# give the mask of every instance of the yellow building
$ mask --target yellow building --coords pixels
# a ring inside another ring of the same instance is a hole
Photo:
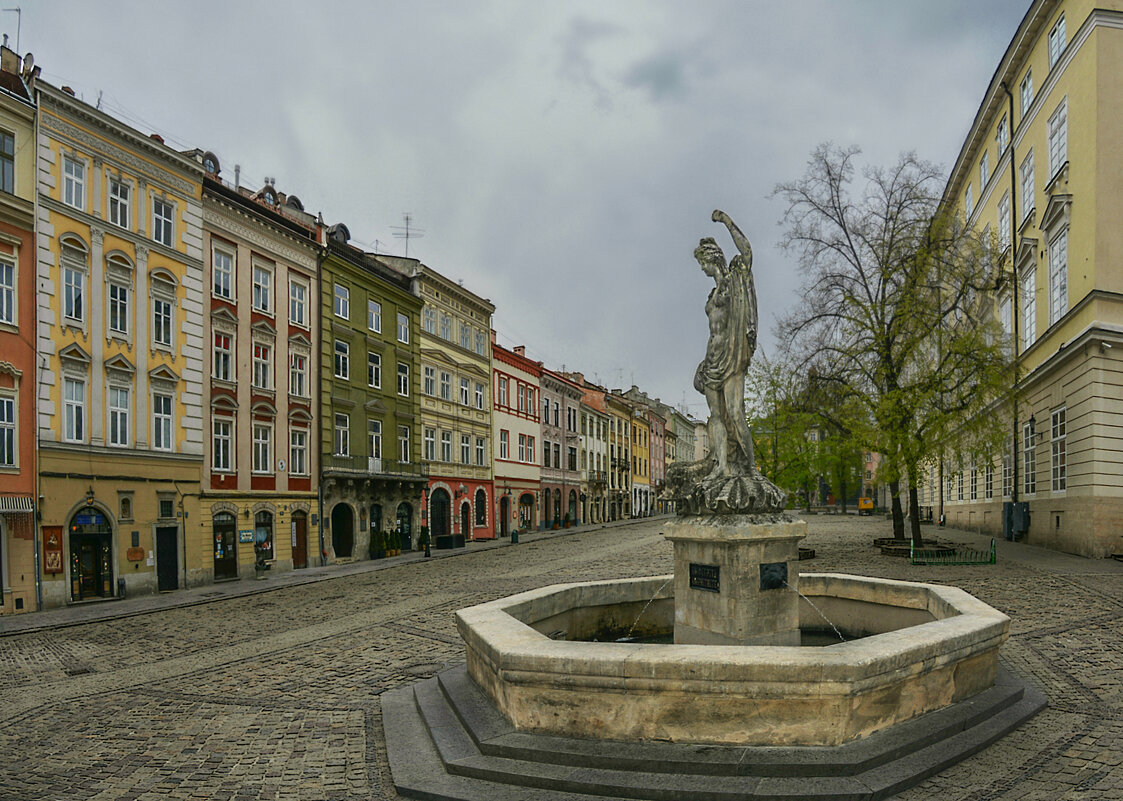
[[[990,464],[948,463],[942,486],[933,474],[922,483],[922,504],[944,509],[949,524],[998,532],[1003,530],[1003,503],[1028,542],[1092,557],[1123,552],[1123,476],[1117,455],[1123,448],[1123,406],[1115,377],[1123,365],[1123,196],[1119,191],[1123,154],[1118,142],[1123,125],[1123,3],[1116,0],[1035,0],[1021,21],[990,82],[952,172],[945,194],[979,230],[991,232],[1001,251],[1005,276],[995,296],[996,309],[1018,355],[1021,401],[1007,412],[1009,431],[1005,453]],[[1014,513],[1019,503],[1028,504],[1028,518]]]
[[[199,551],[198,500],[203,449],[201,401],[202,351],[202,291],[201,166],[193,160],[77,99],[72,92],[36,78],[31,85],[39,105],[37,183],[37,252],[39,384],[38,388],[40,537],[44,550],[42,590],[46,607],[129,593],[174,589],[186,585],[188,553]]]
[[[652,513],[652,493],[650,460],[651,438],[651,425],[647,417],[647,408],[641,404],[632,403],[631,426],[630,430],[632,501],[632,517],[646,517]]]
[[[609,468],[608,483],[609,521],[632,518],[632,472],[631,463],[632,449],[630,440],[631,432],[631,404],[618,395],[606,392],[605,397],[606,412],[609,420],[608,451],[608,462]]]

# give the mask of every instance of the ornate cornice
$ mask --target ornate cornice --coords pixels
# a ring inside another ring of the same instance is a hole
[[[313,243],[309,242],[309,250],[304,252],[281,241],[276,237],[271,237],[211,208],[204,207],[203,212],[203,222],[257,246],[308,270],[315,270],[316,262]]]

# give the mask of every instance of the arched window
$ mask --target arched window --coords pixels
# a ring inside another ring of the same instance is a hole
[[[487,522],[487,499],[485,491],[480,487],[475,494],[475,526],[486,526]]]
[[[270,560],[274,559],[273,516],[271,512],[265,511],[260,511],[255,514],[255,544],[260,545],[265,560]]]

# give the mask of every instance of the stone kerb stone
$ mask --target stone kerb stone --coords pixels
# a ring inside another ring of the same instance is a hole
[[[914,627],[826,647],[659,645],[555,641],[533,628],[534,616],[517,619],[511,612],[557,615],[583,597],[648,599],[667,578],[548,587],[457,612],[457,625],[467,647],[467,671],[517,729],[588,738],[756,745],[837,745],[972,696],[994,684],[998,649],[1009,633],[1007,617],[955,588],[847,576],[804,574],[804,591],[813,597],[827,588],[858,601],[893,598],[940,618]]]

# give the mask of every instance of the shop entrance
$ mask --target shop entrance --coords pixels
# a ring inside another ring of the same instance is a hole
[[[401,548],[404,552],[412,550],[412,535],[411,530],[412,508],[409,503],[403,502],[398,505],[396,512],[397,530],[401,540]]]
[[[113,597],[112,529],[105,515],[100,511],[87,508],[75,514],[69,525],[71,565],[71,586],[72,600],[83,600],[96,597]]]
[[[307,513],[303,511],[296,511],[291,514],[293,564],[294,568],[306,568],[308,564],[307,535]]]
[[[535,499],[533,494],[525,493],[520,496],[519,503],[519,529],[526,530],[534,527],[534,505]]]
[[[238,576],[236,543],[237,541],[236,522],[234,515],[227,512],[221,512],[214,516],[212,525],[214,540],[214,580],[234,579]]]
[[[178,553],[177,540],[178,529],[175,525],[167,527],[157,527],[155,531],[158,591],[169,591],[178,589]]]
[[[462,536],[466,539],[471,539],[471,514],[470,505],[466,502],[461,505],[461,519],[460,523]]]
[[[332,543],[336,558],[348,558],[352,556],[354,540],[354,516],[350,506],[345,503],[341,502],[336,504],[331,513]]]
[[[505,537],[509,536],[509,525],[511,513],[510,508],[510,499],[509,495],[503,495],[500,501],[500,536]]]
[[[437,489],[432,494],[430,500],[431,533],[434,538],[451,535],[450,521],[449,496],[447,492],[442,489]]]

